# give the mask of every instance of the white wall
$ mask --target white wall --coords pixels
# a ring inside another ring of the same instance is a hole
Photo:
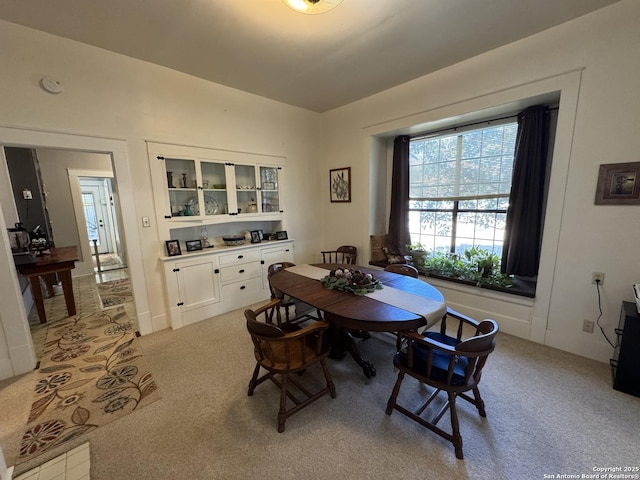
[[[290,192],[285,207],[290,238],[296,239],[296,262],[309,261],[312,252],[319,249],[319,225],[320,209],[316,200],[320,195],[317,181],[320,145],[320,115],[212,83],[164,68],[9,23],[0,20],[0,60],[3,66],[0,72],[0,126],[18,127],[26,130],[62,132],[89,138],[93,136],[124,141],[134,202],[125,206],[139,220],[141,216],[155,217],[145,139],[213,148],[286,156]],[[144,272],[142,277],[148,296],[143,303],[149,306],[154,331],[167,326],[164,293],[158,256],[162,253],[165,238],[159,238],[155,225],[142,229],[138,220],[139,251]],[[64,84],[65,91],[58,95],[47,94],[37,84],[45,74],[56,78]],[[0,292],[1,303],[12,300]],[[0,357],[8,351],[8,347],[0,346]],[[19,321],[15,319],[3,319],[3,323]]]
[[[376,162],[381,138],[417,130],[414,125],[456,116],[556,90],[562,91],[552,183],[537,298],[530,306],[499,306],[499,300],[471,295],[466,292],[444,292],[461,308],[474,313],[501,316],[503,330],[585,356],[607,362],[613,351],[600,333],[588,334],[581,332],[583,318],[594,320],[598,317],[596,289],[591,283],[591,272],[600,271],[606,274],[602,292],[603,316],[600,323],[613,341],[622,299],[632,301],[631,284],[640,280],[638,241],[640,237],[640,206],[594,206],[594,199],[599,164],[640,161],[640,96],[637,91],[640,71],[640,1],[624,0],[619,3],[568,23],[324,114],[325,159],[322,184],[325,242],[352,243],[366,250],[371,226],[367,214],[371,206],[369,183],[370,164]],[[352,166],[354,201],[350,204],[329,204],[325,187],[329,168]],[[358,231],[357,244],[351,235]]]

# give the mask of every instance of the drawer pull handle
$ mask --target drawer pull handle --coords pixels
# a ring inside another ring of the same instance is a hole
[[[236,258],[241,259],[245,256],[241,255],[237,255],[239,256]]]
[[[245,271],[246,270],[243,269],[239,270],[239,274],[240,272],[241,274],[245,272]]]
[[[243,286],[240,287],[240,290],[243,290],[247,287],[243,285]]]

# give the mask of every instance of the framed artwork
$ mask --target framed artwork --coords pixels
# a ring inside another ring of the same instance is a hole
[[[640,162],[632,163],[604,164],[600,165],[595,200],[595,205],[640,205]]]
[[[178,240],[170,240],[165,242],[168,256],[176,256],[181,255],[181,250],[180,245]]]
[[[259,237],[259,238],[261,242],[264,238],[264,235],[263,230],[259,229],[260,230],[257,230]]]
[[[260,243],[261,239],[260,240],[260,235],[258,230],[254,231],[252,231],[250,232],[251,236],[251,243]]]
[[[286,231],[279,231],[277,232],[276,233],[276,240],[284,240],[288,239],[288,236]]]
[[[200,239],[196,240],[186,241],[186,249],[187,251],[191,251],[202,250],[203,246],[202,245],[202,241]]]
[[[330,170],[330,202],[351,202],[351,167],[345,167],[347,168],[333,169]]]

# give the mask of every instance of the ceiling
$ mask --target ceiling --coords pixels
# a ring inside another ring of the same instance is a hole
[[[167,67],[224,85],[317,112],[323,112],[349,103],[581,16],[620,0],[345,0],[333,10],[319,15],[299,14],[278,0],[1,0],[0,18],[9,21]]]

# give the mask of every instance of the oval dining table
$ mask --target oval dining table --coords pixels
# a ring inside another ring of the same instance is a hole
[[[330,324],[331,358],[342,358],[348,352],[363,370],[367,379],[376,375],[375,366],[362,358],[356,346],[351,332],[357,331],[374,332],[395,332],[433,326],[446,315],[446,306],[443,296],[435,287],[424,281],[390,272],[382,271],[356,265],[329,264],[294,265],[277,272],[270,279],[272,287],[323,312],[324,319]],[[348,268],[371,274],[382,284],[383,288],[362,296],[347,292],[329,289],[323,286],[319,280],[331,270]]]

